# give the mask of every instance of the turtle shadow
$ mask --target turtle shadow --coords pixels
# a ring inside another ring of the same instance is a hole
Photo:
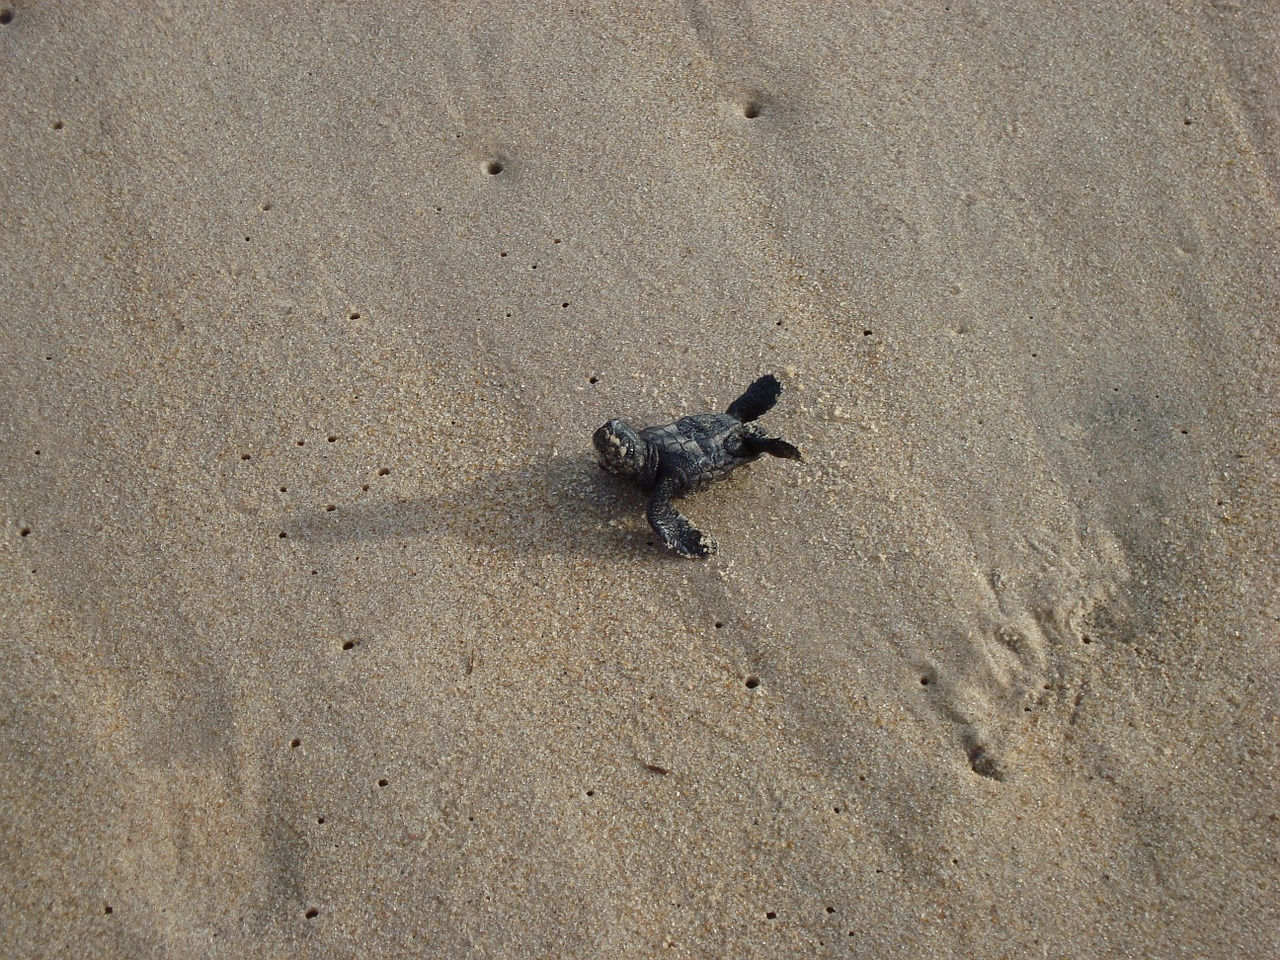
[[[488,471],[480,482],[469,482],[460,477],[452,483],[444,473],[433,478],[438,494],[375,500],[368,497],[345,503],[339,501],[297,509],[283,524],[290,536],[306,541],[340,543],[427,539],[466,541],[479,550],[518,556],[554,556],[624,560],[665,555],[644,518],[644,497],[633,488],[602,470],[593,458],[560,456]]]

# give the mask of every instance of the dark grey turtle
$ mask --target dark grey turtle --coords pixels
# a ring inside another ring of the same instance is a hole
[[[771,436],[752,423],[775,405],[782,388],[776,377],[767,374],[754,382],[723,414],[706,414],[683,417],[672,423],[638,430],[621,419],[610,420],[597,430],[592,439],[602,467],[615,475],[634,480],[641,490],[651,493],[646,518],[668,547],[685,556],[706,558],[716,551],[716,542],[696,529],[671,503],[674,498],[704,487],[766,454],[787,459],[802,460],[800,451],[787,441]]]

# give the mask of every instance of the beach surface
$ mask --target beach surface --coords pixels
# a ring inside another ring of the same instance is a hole
[[[643,958],[1270,958],[1280,955],[1280,323],[1280,14],[1273,3],[547,4],[6,2],[0,3],[0,295],[0,954],[15,958]],[[766,459],[681,505],[721,546],[706,563],[668,554],[645,523],[643,496],[599,470],[589,441],[608,417],[650,424],[723,408],[764,372],[786,387],[762,425],[802,448],[804,463]]]

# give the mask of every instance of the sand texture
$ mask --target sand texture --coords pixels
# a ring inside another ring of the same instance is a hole
[[[81,958],[1272,958],[1280,955],[1280,484],[1280,249],[1280,9],[1272,2],[515,4],[0,1],[0,293],[0,956]],[[764,460],[682,505],[721,545],[708,563],[668,555],[645,524],[643,498],[597,468],[589,438],[612,415],[649,424],[724,406],[766,371],[787,387],[763,425],[800,446],[806,462]]]

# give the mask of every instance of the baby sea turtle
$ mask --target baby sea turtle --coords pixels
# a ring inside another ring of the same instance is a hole
[[[751,423],[774,406],[783,387],[772,374],[759,378],[722,414],[687,415],[671,423],[638,430],[621,419],[610,420],[597,430],[592,439],[602,467],[615,475],[634,480],[641,490],[650,492],[647,520],[669,548],[687,557],[706,558],[716,551],[716,541],[697,530],[672,504],[673,498],[698,490],[766,454],[787,459],[802,460],[800,451],[787,441],[767,435],[763,429]]]

